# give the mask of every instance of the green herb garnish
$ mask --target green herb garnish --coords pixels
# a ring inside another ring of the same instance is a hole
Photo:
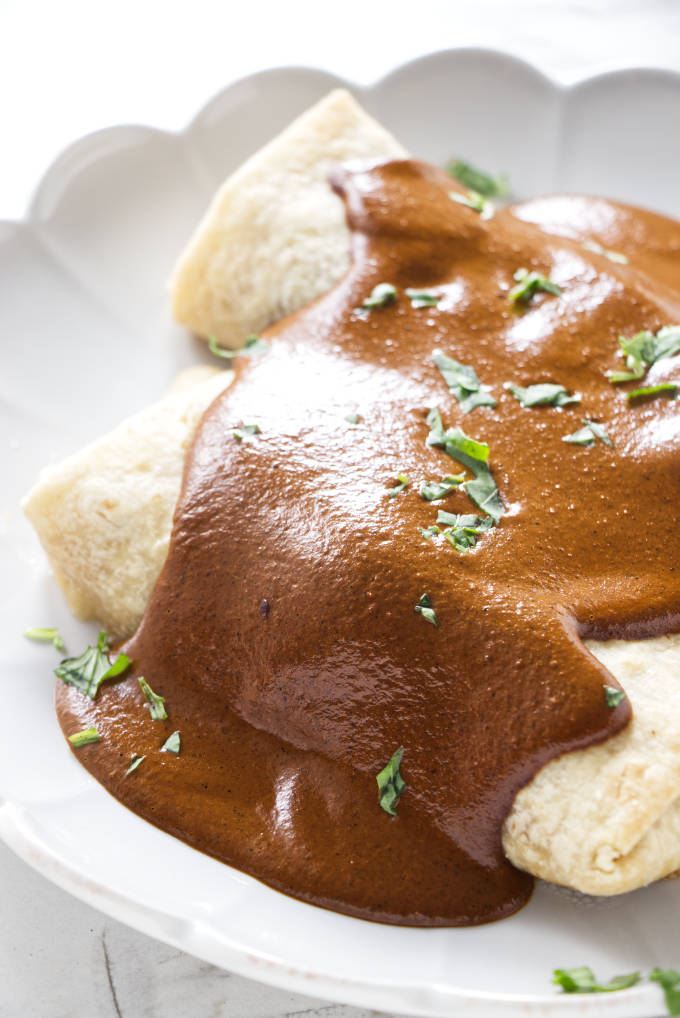
[[[464,161],[456,159],[448,163],[446,169],[450,176],[457,180],[464,186],[477,193],[486,197],[504,197],[508,192],[508,184],[507,177],[503,176],[494,177]]]
[[[368,297],[362,302],[361,309],[372,310],[384,307],[394,302],[397,297],[397,290],[392,284],[386,283],[380,283],[375,286]]]
[[[530,408],[536,406],[548,405],[556,407],[562,407],[572,403],[581,402],[580,394],[569,394],[564,386],[553,383],[540,383],[531,385],[527,387],[522,387],[508,382],[505,387],[520,403],[523,408]]]
[[[458,427],[444,431],[439,408],[432,408],[427,415],[426,422],[430,427],[430,432],[427,438],[427,445],[442,446],[448,455],[455,459],[473,472],[476,478],[464,482],[465,492],[479,508],[493,518],[497,524],[505,511],[496,485],[488,465],[489,447],[486,443],[481,443],[469,437]]]
[[[240,441],[251,438],[260,433],[260,427],[256,424],[244,424],[233,430],[233,437]]]
[[[141,689],[148,703],[152,720],[165,720],[168,716],[164,706],[165,702],[165,698],[156,694],[152,689],[146,679],[140,676],[138,680]]]
[[[109,661],[108,653],[110,648],[108,638],[104,632],[99,632],[96,648],[89,646],[79,657],[65,659],[54,671],[55,675],[63,680],[66,684],[74,686],[82,693],[92,699],[96,697],[100,685],[106,680],[120,675],[126,671],[130,664],[130,659],[124,654],[120,653],[113,664]]]
[[[408,288],[404,291],[410,299],[411,305],[414,309],[418,309],[428,307],[437,307],[441,296],[430,291]]]
[[[130,764],[126,772],[125,776],[127,776],[137,769],[140,765],[147,757],[144,755],[135,755],[132,759]]]
[[[457,475],[448,475],[443,478],[441,482],[431,481],[426,481],[420,491],[421,497],[427,501],[432,501],[440,499],[444,497],[452,491],[457,489],[464,481],[464,474]]]
[[[179,755],[181,746],[180,743],[180,731],[175,731],[168,737],[161,748],[161,752],[170,752]]]
[[[440,529],[437,525],[433,525],[426,528],[420,527],[418,528],[421,535],[424,539],[428,540],[430,537],[438,535],[440,533]]]
[[[596,242],[589,240],[587,240],[582,243],[583,248],[594,253],[604,256],[614,263],[621,264],[629,264],[629,259],[621,253],[606,249]]]
[[[349,423],[355,425],[359,423],[360,418],[358,413],[354,412],[346,414],[344,419]]]
[[[74,748],[79,748],[88,744],[99,742],[101,738],[96,727],[91,727],[68,736],[68,740]]]
[[[584,966],[570,969],[558,969],[554,971],[553,983],[560,986],[565,993],[588,993],[611,992],[622,990],[639,983],[641,973],[637,972],[615,977],[607,983],[603,984],[599,983],[589,967]]]
[[[429,622],[439,628],[439,624],[430,598],[428,594],[424,593],[419,600],[414,610]]]
[[[397,477],[399,483],[388,491],[389,497],[394,497],[406,489],[409,485],[409,480],[407,476],[403,474],[398,474]]]
[[[562,440],[567,443],[590,447],[595,444],[596,438],[613,449],[613,442],[602,426],[588,419],[582,419],[583,427],[577,431],[569,435],[563,436]]]
[[[678,392],[678,386],[673,383],[664,383],[652,386],[639,388],[626,393],[626,398],[629,402],[637,399],[646,398],[654,398],[660,395],[666,396],[672,399],[677,398]]]
[[[664,969],[654,968],[650,974],[649,980],[658,983],[664,990],[665,1001],[669,1015],[676,1016],[680,1015],[680,989],[677,988],[680,981],[680,972],[672,969]]]
[[[605,694],[606,706],[611,709],[615,708],[626,699],[626,695],[623,690],[617,689],[606,684],[604,687]]]
[[[473,367],[469,365],[462,364],[436,349],[433,353],[433,358],[451,392],[459,402],[464,413],[468,413],[477,406],[496,406],[498,401],[488,392],[483,390],[479,379]]]
[[[488,220],[493,217],[495,210],[493,203],[479,193],[471,189],[466,194],[456,191],[450,191],[449,196],[452,200],[469,208],[479,213],[482,220]]]
[[[57,628],[30,627],[24,631],[23,636],[31,640],[41,642],[51,642],[56,649],[60,651],[64,649],[64,642]]]
[[[383,810],[393,816],[397,815],[395,807],[407,785],[399,772],[400,765],[404,750],[401,746],[394,754],[387,765],[377,774],[376,779],[380,793],[379,804]]]
[[[620,334],[619,339],[620,350],[626,358],[627,371],[611,371],[606,374],[613,384],[641,379],[648,368],[661,359],[672,356],[680,351],[680,325],[662,327],[656,334],[646,330],[640,331],[629,339]]]
[[[458,515],[439,510],[437,517],[437,523],[446,525],[443,535],[450,544],[459,552],[466,552],[476,546],[479,536],[489,531],[494,525],[491,517],[480,517],[473,514],[462,514]]]
[[[255,334],[247,336],[243,347],[235,350],[227,349],[219,346],[215,337],[213,336],[208,337],[208,346],[211,353],[220,358],[230,360],[242,355],[253,356],[261,355],[269,350],[269,344]]]
[[[520,268],[513,274],[517,284],[508,292],[508,299],[512,302],[528,303],[538,291],[560,296],[562,291],[560,286],[545,276],[535,271],[530,271],[525,268]]]

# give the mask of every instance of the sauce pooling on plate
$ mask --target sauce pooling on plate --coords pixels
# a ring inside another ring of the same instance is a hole
[[[353,239],[353,267],[334,291],[267,331],[268,354],[239,363],[235,384],[207,410],[188,458],[168,558],[136,635],[123,648],[134,664],[123,681],[104,683],[95,702],[59,683],[57,708],[66,733],[96,724],[103,741],[78,751],[81,762],[128,807],[176,837],[298,898],[356,916],[412,925],[467,925],[504,917],[527,901],[533,881],[503,858],[500,830],[516,793],[545,763],[563,753],[605,740],[626,726],[632,712],[615,679],[583,647],[585,637],[643,637],[680,628],[680,532],[678,521],[680,416],[669,398],[630,402],[606,372],[625,370],[617,339],[680,322],[680,298],[669,265],[680,244],[680,226],[658,216],[603,202],[610,220],[599,242],[627,244],[628,265],[589,242],[589,199],[580,199],[578,222],[570,224],[563,198],[504,210],[487,219],[484,210],[451,199],[452,180],[425,164],[403,161],[335,174],[334,187],[344,198]],[[380,806],[376,778],[400,747],[403,788]],[[679,360],[659,359],[636,386],[680,379]],[[138,683],[141,674],[166,701],[168,720],[153,721]],[[175,729],[182,735],[179,756],[160,749]],[[140,755],[143,763],[126,776],[129,761]]]

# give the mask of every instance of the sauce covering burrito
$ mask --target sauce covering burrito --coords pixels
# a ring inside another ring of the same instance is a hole
[[[679,225],[663,217],[598,199],[551,197],[499,210],[434,167],[414,161],[342,91],[319,103],[225,183],[180,261],[173,280],[173,308],[181,322],[222,347],[240,348],[248,334],[271,325],[231,372],[220,373],[154,407],[43,476],[24,503],[75,613],[106,625],[132,663],[124,674],[83,690],[74,662],[62,667],[56,705],[66,735],[96,727],[99,741],[78,750],[80,760],[119,800],[163,829],[299,898],[362,917],[417,925],[474,924],[512,913],[529,898],[532,874],[593,894],[616,894],[667,875],[680,867],[680,713],[674,688],[680,662],[680,533],[677,522],[680,421],[674,400],[680,346]]]

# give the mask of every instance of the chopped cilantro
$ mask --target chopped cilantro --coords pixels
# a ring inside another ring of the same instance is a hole
[[[390,498],[394,497],[405,490],[409,485],[409,480],[407,476],[403,474],[399,474],[397,475],[398,484],[387,491]]]
[[[604,687],[605,694],[606,706],[611,709],[615,708],[627,698],[623,690],[617,689],[606,684]]]
[[[72,685],[85,695],[92,699],[96,698],[100,685],[106,680],[120,675],[129,668],[130,660],[125,654],[119,654],[114,663],[110,662],[108,655],[110,647],[108,639],[104,632],[99,632],[97,644],[95,648],[89,646],[79,657],[65,659],[54,671],[55,675],[60,678],[67,684]]]
[[[136,770],[140,765],[147,757],[144,755],[135,755],[132,759],[130,764],[126,772],[125,776],[127,776]]]
[[[152,720],[165,720],[168,716],[164,706],[165,702],[165,698],[159,695],[154,692],[145,678],[140,676],[138,682],[143,693],[148,703]]]
[[[582,243],[583,248],[591,252],[604,256],[614,263],[625,265],[629,263],[629,259],[623,254],[610,250],[606,249],[596,242],[587,240]]]
[[[459,402],[464,413],[468,413],[477,406],[496,406],[498,401],[488,392],[483,389],[473,366],[461,364],[437,349],[433,353],[433,358],[451,392]]]
[[[613,384],[641,379],[648,368],[659,360],[672,356],[680,351],[680,325],[670,325],[663,327],[655,334],[647,330],[640,331],[629,339],[620,334],[619,343],[622,353],[626,359],[626,371],[611,371],[606,374]]]
[[[579,394],[569,394],[565,387],[559,384],[551,383],[540,383],[531,385],[527,387],[522,387],[508,382],[505,386],[524,408],[530,408],[535,406],[548,405],[556,407],[562,407],[571,403],[580,402],[581,398]]]
[[[437,525],[433,525],[426,528],[420,527],[418,528],[421,535],[424,539],[428,540],[430,537],[438,535],[440,533],[440,529]]]
[[[242,355],[255,356],[260,355],[268,351],[270,345],[264,341],[257,335],[254,334],[247,337],[243,347],[235,350],[227,349],[219,346],[215,337],[213,336],[208,337],[208,344],[210,352],[221,358],[230,360]]]
[[[654,968],[650,974],[649,980],[657,983],[664,989],[665,1002],[669,1015],[676,1016],[680,1015],[680,989],[677,987],[680,982],[680,972],[672,969],[664,969]]]
[[[449,196],[452,200],[469,208],[479,213],[482,220],[488,220],[493,217],[495,210],[494,204],[475,190],[469,189],[466,194],[456,191],[450,191]]]
[[[563,441],[572,444],[586,446],[590,447],[595,444],[596,438],[613,449],[613,443],[603,427],[595,422],[588,419],[582,419],[583,427],[577,431],[562,438]]]
[[[436,627],[440,627],[434,610],[432,606],[431,600],[428,594],[424,593],[419,600],[414,610],[429,622]]]
[[[441,296],[430,291],[407,288],[404,293],[410,298],[411,306],[415,309],[419,309],[427,307],[437,307]]]
[[[514,274],[516,285],[508,292],[508,299],[512,302],[528,303],[536,293],[540,291],[555,295],[560,295],[562,291],[560,286],[545,276],[535,271],[530,271],[525,268],[520,268]]]
[[[508,192],[508,182],[505,176],[494,177],[464,161],[457,159],[448,163],[446,169],[450,176],[457,180],[465,187],[485,197],[504,197]]]
[[[397,290],[392,284],[386,283],[380,283],[375,286],[370,295],[362,302],[361,309],[372,310],[384,307],[394,302],[397,297]]]
[[[93,743],[99,742],[101,738],[96,727],[94,726],[73,734],[68,737],[68,740],[75,749]]]
[[[607,983],[603,984],[599,983],[589,967],[584,966],[568,969],[555,969],[553,983],[560,986],[565,993],[594,993],[619,991],[630,987],[639,982],[640,978],[639,972],[615,977]]]
[[[427,415],[426,422],[430,427],[430,432],[427,438],[427,445],[442,446],[448,455],[455,459],[474,473],[475,478],[464,483],[465,492],[480,509],[493,518],[497,524],[505,511],[496,485],[488,465],[489,447],[486,443],[480,443],[469,437],[459,428],[444,430],[439,410],[433,407]]]
[[[664,383],[652,386],[639,388],[626,393],[626,398],[629,402],[637,399],[650,398],[654,398],[660,395],[666,396],[672,399],[676,399],[678,394],[678,386],[673,383]]]
[[[256,424],[242,424],[232,432],[234,438],[240,441],[251,438],[260,433],[260,427]]]
[[[489,531],[493,526],[493,521],[490,516],[482,517],[471,514],[462,514],[458,515],[439,510],[437,517],[437,523],[447,525],[443,534],[447,541],[459,552],[466,552],[476,546],[479,536]]]
[[[57,628],[30,627],[24,631],[23,635],[29,639],[40,642],[51,642],[56,649],[60,651],[64,649],[64,643],[63,639],[59,633]]]
[[[406,784],[400,773],[400,765],[404,750],[401,746],[393,755],[388,763],[378,774],[376,778],[380,794],[379,805],[383,810],[393,816],[397,815],[395,806],[406,788]]]
[[[180,739],[180,731],[175,731],[168,737],[161,748],[161,752],[170,752],[179,755],[181,746]]]
[[[457,489],[464,481],[464,474],[457,475],[448,475],[443,478],[441,482],[431,481],[425,482],[420,491],[421,497],[427,501],[432,501],[440,499],[444,497],[452,491]]]

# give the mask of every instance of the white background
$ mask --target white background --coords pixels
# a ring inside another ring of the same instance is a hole
[[[654,66],[680,70],[680,0],[465,0],[420,0],[419,4],[402,0],[346,0],[342,3],[239,1],[117,0],[112,4],[86,0],[0,0],[0,218],[20,218],[43,171],[59,150],[87,131],[122,122],[140,122],[173,129],[182,127],[212,94],[242,75],[271,66],[294,64],[318,66],[363,83],[376,79],[400,62],[432,50],[467,45],[501,48],[528,60],[564,83],[617,66]],[[365,1018],[366,1012],[311,1000],[232,976],[136,933],[86,907],[48,883],[0,846],[0,1018],[261,1018],[305,1013],[340,1018]],[[1,344],[19,341],[18,337],[0,336]]]

